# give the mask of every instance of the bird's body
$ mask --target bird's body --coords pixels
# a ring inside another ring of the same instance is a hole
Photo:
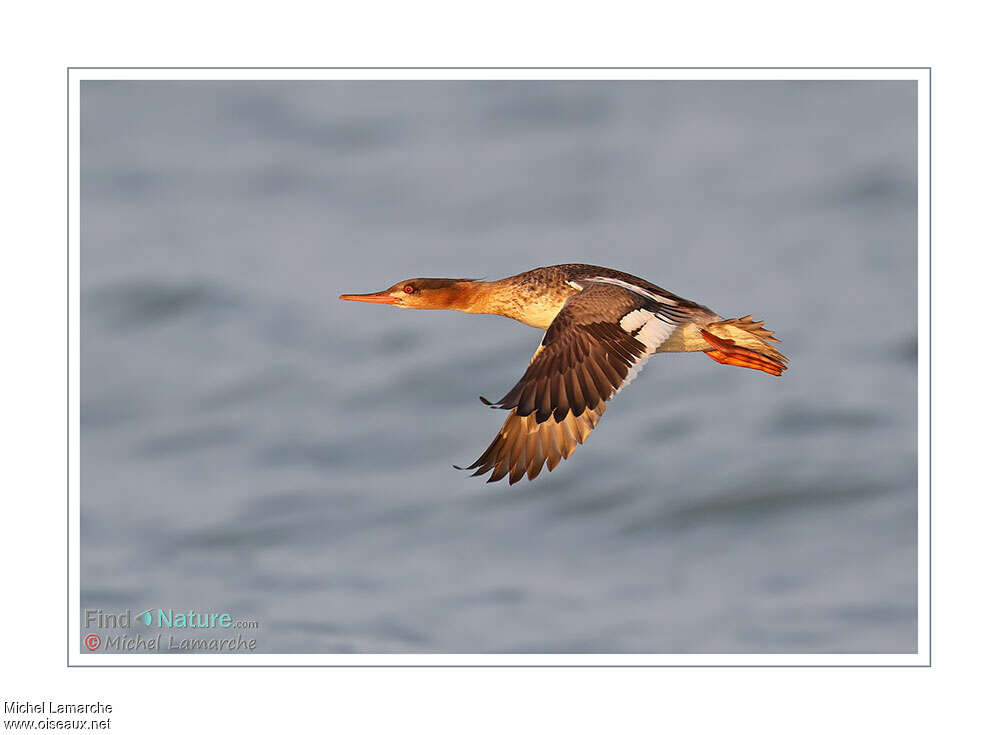
[[[569,264],[538,268],[496,281],[413,278],[376,293],[342,295],[341,299],[390,304],[404,308],[443,309],[503,315],[547,332],[522,378],[501,400],[484,403],[511,411],[499,434],[478,460],[467,468],[480,475],[491,471],[490,482],[508,475],[511,485],[526,475],[533,480],[546,463],[550,471],[573,452],[595,427],[609,399],[630,382],[654,353],[701,351],[719,363],[756,369],[779,376],[787,366],[787,360],[774,346],[774,334],[750,317],[724,320],[708,308],[678,296],[644,279],[617,270],[584,264]]]

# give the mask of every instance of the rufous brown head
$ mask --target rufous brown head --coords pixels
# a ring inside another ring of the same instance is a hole
[[[416,278],[411,278],[399,282],[382,291],[364,294],[341,294],[341,300],[388,304],[402,308],[429,309],[447,309],[460,308],[467,295],[463,284],[472,284],[476,279]]]

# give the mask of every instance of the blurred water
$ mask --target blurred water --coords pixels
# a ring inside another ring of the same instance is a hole
[[[493,82],[83,82],[82,104],[82,608],[223,610],[260,621],[259,650],[269,652],[911,652],[916,646],[916,432],[915,88],[903,82]],[[755,313],[782,337],[792,368],[783,378],[719,366],[699,355],[658,356],[610,406],[595,434],[568,462],[530,484],[486,485],[450,468],[478,457],[503,420],[475,399],[503,394],[520,377],[542,333],[498,317],[402,310],[337,301],[341,292],[370,291],[410,276],[502,277],[534,266],[583,261],[634,272],[729,317]]]

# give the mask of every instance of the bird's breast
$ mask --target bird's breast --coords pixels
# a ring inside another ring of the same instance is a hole
[[[521,304],[517,310],[517,314],[514,318],[523,323],[536,328],[547,329],[561,310],[564,300],[558,303],[547,301],[531,301]]]

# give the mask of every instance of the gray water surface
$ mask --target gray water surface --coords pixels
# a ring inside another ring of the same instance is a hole
[[[913,652],[916,644],[916,383],[915,84],[901,82],[84,82],[82,94],[82,608],[216,610],[259,621],[258,650],[266,652],[777,653]],[[569,461],[531,483],[488,485],[450,468],[477,458],[503,421],[476,396],[500,397],[519,379],[543,333],[498,317],[397,309],[337,301],[339,293],[377,290],[409,276],[499,277],[563,261],[593,263],[633,272],[729,317],[753,313],[777,331],[792,367],[782,378],[716,364],[699,354],[658,356],[609,407],[597,430]]]

